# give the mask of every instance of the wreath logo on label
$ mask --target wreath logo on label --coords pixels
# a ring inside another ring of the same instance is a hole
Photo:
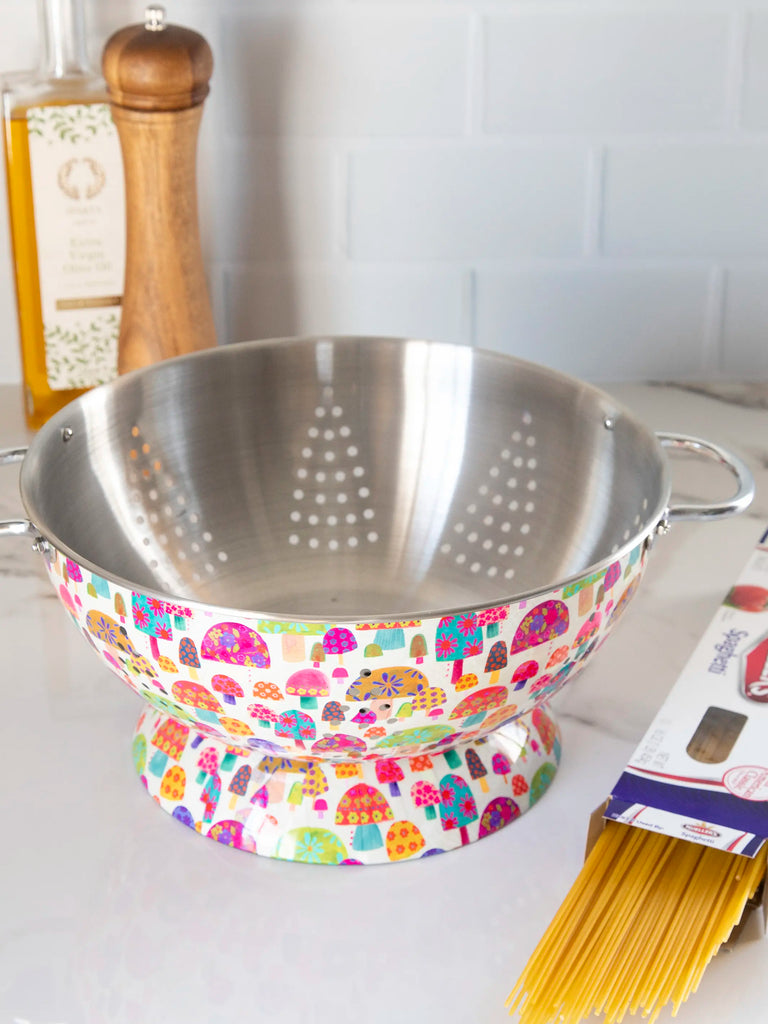
[[[57,180],[58,186],[65,195],[72,200],[91,199],[97,196],[102,190],[106,181],[106,174],[104,169],[98,161],[90,157],[72,158],[61,165],[58,171]]]

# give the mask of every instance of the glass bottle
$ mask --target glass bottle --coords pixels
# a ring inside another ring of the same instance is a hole
[[[8,76],[2,87],[2,106],[8,198],[27,423],[35,430],[57,410],[89,388],[116,377],[118,339],[125,256],[125,213],[122,158],[103,79],[91,69],[87,58],[81,0],[39,0],[42,60],[38,71]]]

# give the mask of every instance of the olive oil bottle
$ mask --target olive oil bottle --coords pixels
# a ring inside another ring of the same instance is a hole
[[[91,69],[87,58],[81,0],[39,0],[42,53],[38,71],[12,74],[3,81],[2,104],[7,186],[27,424],[35,430],[60,408],[86,390],[117,376],[117,350],[125,260],[125,209],[122,156],[103,79]]]

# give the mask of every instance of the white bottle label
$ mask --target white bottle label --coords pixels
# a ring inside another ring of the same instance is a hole
[[[109,104],[75,104],[59,106],[30,107],[27,120],[47,374],[51,390],[92,387],[113,379],[117,373],[117,350],[125,261],[125,209],[122,155]]]

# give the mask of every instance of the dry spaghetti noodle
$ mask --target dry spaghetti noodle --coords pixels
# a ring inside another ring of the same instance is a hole
[[[522,1024],[576,1024],[593,1013],[604,1014],[605,1024],[618,1024],[626,1014],[640,1012],[652,1023],[670,1003],[674,1013],[697,987],[708,963],[741,918],[747,901],[754,895],[766,869],[766,842],[753,859],[608,821],[576,881],[532,955],[506,1004],[511,1014],[517,1010]]]

